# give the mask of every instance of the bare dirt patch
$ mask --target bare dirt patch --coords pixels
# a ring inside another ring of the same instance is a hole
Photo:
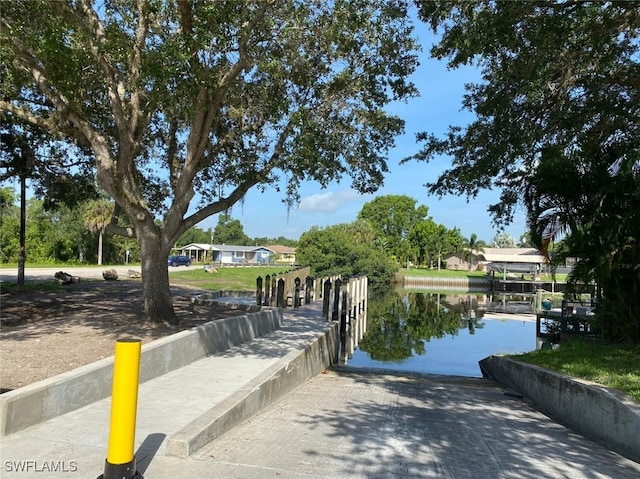
[[[181,324],[174,326],[144,321],[141,282],[134,280],[119,280],[114,281],[92,281],[65,286],[57,290],[4,291],[0,293],[0,388],[3,393],[113,355],[114,344],[117,339],[134,337],[142,340],[143,344],[210,321],[234,315],[245,314],[243,310],[220,306],[191,305],[191,298],[202,291],[172,285],[173,304]]]

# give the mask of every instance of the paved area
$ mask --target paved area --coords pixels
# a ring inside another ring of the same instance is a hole
[[[207,478],[400,478],[545,478],[640,478],[640,466],[569,430],[534,410],[525,400],[508,395],[494,383],[479,379],[427,377],[360,372],[339,368],[322,373],[186,459],[166,455],[166,438],[273,364],[287,352],[313,339],[313,327],[307,316],[318,314],[314,309],[288,313],[284,329],[140,385],[136,439],[138,470],[146,479]],[[103,472],[107,444],[110,400],[105,400],[0,439],[0,476],[4,478],[95,478]]]
[[[199,452],[197,459],[206,462],[199,471],[216,471],[210,477],[243,478],[285,477],[360,478],[619,478],[640,478],[640,465],[619,456],[552,421],[532,408],[521,399],[506,395],[495,384],[473,379],[429,378],[357,373],[338,370],[317,377],[240,426],[232,430]]]

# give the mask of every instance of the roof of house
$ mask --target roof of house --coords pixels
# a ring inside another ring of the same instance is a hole
[[[535,248],[485,248],[477,254],[479,259],[484,261],[498,263],[545,263],[546,261],[545,257]]]
[[[252,252],[262,250],[267,250],[272,252],[276,252],[268,247],[260,246],[252,246],[232,245],[200,243],[191,243],[176,249],[191,250],[201,250],[208,251],[212,250],[217,251],[237,251]]]
[[[272,251],[278,254],[295,254],[296,252],[296,248],[282,245],[268,245],[267,248]]]

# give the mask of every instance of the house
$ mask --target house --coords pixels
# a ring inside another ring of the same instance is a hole
[[[216,263],[221,265],[246,264],[268,264],[276,253],[267,247],[259,246],[222,245],[202,243],[192,243],[176,249],[182,255],[189,256],[194,262],[211,263]]]
[[[265,248],[267,248],[275,253],[275,262],[286,263],[290,265],[296,264],[296,248],[280,245],[269,245]]]
[[[471,269],[471,263],[463,259],[461,253],[454,253],[446,255],[442,259],[446,265],[446,269],[453,270],[467,270]]]
[[[478,253],[478,260],[483,263],[487,271],[494,271],[506,275],[507,273],[530,274],[534,275],[538,274],[542,266],[546,264],[546,259],[536,248],[485,248]]]

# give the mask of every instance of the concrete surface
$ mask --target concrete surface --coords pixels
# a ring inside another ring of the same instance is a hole
[[[335,367],[326,374],[319,375],[201,450],[194,459],[201,461],[194,477],[259,479],[271,477],[286,478],[440,478],[473,479],[608,478],[631,479],[640,477],[640,465],[614,453],[556,423],[537,411],[526,401],[508,395],[495,383],[490,380],[357,372]],[[149,477],[157,477],[153,461],[148,469]]]
[[[7,435],[41,422],[72,411],[110,396],[112,391],[113,356],[0,395],[0,436]],[[209,355],[224,351],[233,346],[241,344],[273,331],[282,325],[282,311],[274,308],[239,316],[234,316],[208,323],[143,345],[140,366],[140,384],[192,363]]]
[[[281,397],[320,373],[336,362],[338,335],[337,323],[325,323],[326,327],[317,335],[316,339],[303,348],[291,351],[279,361],[225,399],[200,416],[169,438],[167,445],[168,454],[183,457],[188,457],[213,440]]]
[[[324,478],[328,479],[393,478],[520,479],[563,478],[586,479],[631,479],[640,477],[640,465],[612,452],[558,424],[537,411],[525,401],[508,395],[493,381],[478,379],[432,377],[356,372],[335,368],[315,377],[224,434],[191,457],[183,458],[168,455],[165,445],[174,413],[180,415],[164,388],[155,391],[155,416],[141,403],[136,447],[138,470],[147,479],[197,478],[204,479]],[[93,478],[102,472],[106,450],[105,424],[108,419],[106,408],[86,408],[86,413],[71,413],[4,438],[2,445],[2,478]],[[52,465],[76,470],[44,474],[33,469]],[[18,460],[31,465],[31,471],[14,472]],[[183,404],[179,409],[189,408],[191,404]]]
[[[627,396],[617,390],[583,380],[574,378],[532,365],[521,363],[501,356],[492,356],[481,361],[480,366],[483,374],[516,391],[533,402],[539,410],[563,423],[636,461],[640,461],[640,405]]]

